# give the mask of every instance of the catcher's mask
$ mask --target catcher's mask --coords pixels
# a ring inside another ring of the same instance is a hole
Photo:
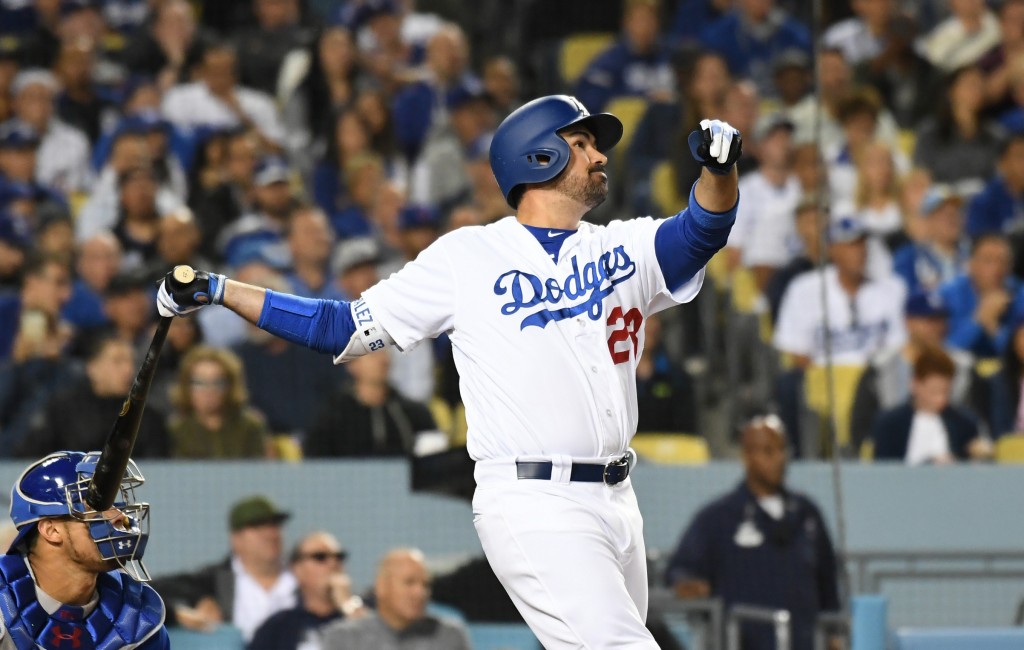
[[[68,517],[88,524],[90,534],[104,560],[114,560],[124,571],[137,580],[147,581],[151,578],[141,560],[149,537],[149,504],[137,502],[134,490],[145,481],[134,461],[129,462],[121,482],[119,494],[110,510],[103,512],[94,511],[84,500],[99,457],[99,452],[62,451],[53,453],[30,465],[15,483],[12,490],[10,514],[18,533],[8,550],[8,554],[23,552],[26,539],[39,520],[57,517]]]

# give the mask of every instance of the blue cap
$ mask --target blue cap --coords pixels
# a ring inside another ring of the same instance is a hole
[[[7,180],[0,182],[0,209],[14,201],[23,200],[36,200],[37,196],[36,188],[27,183]]]
[[[417,205],[407,205],[401,209],[398,219],[399,226],[402,230],[422,227],[435,229],[439,228],[440,222],[440,215],[437,209],[431,206]]]
[[[944,300],[939,293],[932,291],[916,291],[908,296],[905,303],[905,316],[909,317],[926,318],[943,318],[948,317],[949,312]]]
[[[345,26],[354,31],[358,30],[372,19],[381,15],[397,15],[400,11],[398,3],[394,0],[363,0],[359,2],[348,2],[334,15],[333,24]]]
[[[473,80],[469,80],[458,84],[447,92],[445,97],[446,101],[446,105],[449,110],[454,110],[459,108],[474,101],[482,100],[486,100],[487,95],[480,82]]]
[[[862,239],[867,235],[867,231],[862,221],[858,218],[854,216],[844,216],[835,219],[830,223],[828,231],[828,241],[833,244],[842,243],[849,243]]]
[[[30,248],[32,244],[32,238],[28,228],[24,221],[18,217],[6,211],[0,211],[0,240],[17,248],[24,249]]]
[[[919,209],[919,213],[923,216],[929,216],[946,202],[951,201],[956,202],[958,205],[963,203],[963,198],[948,185],[942,184],[937,184],[928,189],[922,199]]]
[[[255,185],[260,186],[264,186],[279,182],[287,182],[290,180],[291,170],[287,160],[280,156],[276,155],[270,155],[264,157],[258,161],[255,168],[253,177]]]
[[[147,109],[134,114],[128,115],[120,122],[117,129],[119,133],[144,134],[150,133],[156,131],[166,131],[170,129],[170,124],[158,111],[151,109]]]
[[[30,125],[18,119],[10,119],[0,124],[0,148],[24,149],[29,148],[36,148],[40,142],[40,138],[38,132]]]

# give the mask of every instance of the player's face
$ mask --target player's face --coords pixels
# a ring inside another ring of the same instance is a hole
[[[95,573],[110,571],[119,567],[117,561],[112,559],[104,560],[101,555],[99,549],[90,534],[88,524],[80,521],[69,520],[61,522],[67,542],[64,548],[68,559],[84,570]],[[112,518],[118,514],[115,510],[107,514]]]
[[[594,136],[584,128],[575,128],[561,134],[570,146],[570,159],[566,169],[557,179],[554,187],[570,198],[585,205],[591,209],[602,203],[608,195],[608,178],[605,169],[607,157],[596,148]]]

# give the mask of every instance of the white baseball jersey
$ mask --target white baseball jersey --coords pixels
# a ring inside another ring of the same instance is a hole
[[[562,244],[557,265],[527,229],[510,216],[490,225],[461,228],[442,237],[401,270],[367,291],[363,296],[375,318],[402,350],[449,331],[469,427],[467,449],[474,460],[560,455],[588,458],[603,457],[624,453],[637,425],[635,367],[643,348],[645,316],[694,298],[703,282],[703,270],[674,292],[669,291],[655,255],[654,239],[661,221],[645,218],[599,226],[583,222]]]
[[[901,347],[906,339],[903,311],[906,290],[902,281],[892,276],[882,279],[866,281],[852,298],[840,285],[835,267],[830,265],[824,272],[831,339],[832,361],[838,365],[866,365],[876,354]],[[817,271],[809,271],[796,277],[787,288],[781,304],[775,331],[775,345],[780,351],[812,357],[813,363],[822,364],[825,358],[824,323],[822,304],[821,274]]]

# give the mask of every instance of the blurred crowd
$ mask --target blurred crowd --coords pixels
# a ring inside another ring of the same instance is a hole
[[[516,0],[0,0],[0,446],[7,455],[38,456],[58,448],[98,448],[130,384],[155,324],[154,282],[175,264],[189,264],[262,286],[317,298],[353,299],[452,229],[491,222],[510,213],[488,165],[489,135],[504,116],[532,97],[557,92],[573,93],[593,112],[609,109],[624,120],[627,135],[611,156],[611,198],[588,217],[597,222],[680,211],[699,170],[684,140],[703,117],[724,118],[744,133],[740,212],[727,248],[713,260],[697,307],[649,320],[639,380],[640,431],[702,435],[712,426],[735,430],[749,414],[778,412],[798,455],[857,454],[917,463],[989,458],[999,437],[1024,429],[1024,250],[1024,0],[845,0],[825,3],[822,29],[814,31],[809,3],[790,0]],[[424,454],[463,444],[466,428],[449,344],[444,337],[405,354],[371,355],[343,367],[256,330],[223,309],[173,322],[147,410],[137,456],[186,458],[300,457]],[[825,434],[823,401],[838,414],[837,450]],[[826,365],[835,365],[836,404],[820,395]]]

